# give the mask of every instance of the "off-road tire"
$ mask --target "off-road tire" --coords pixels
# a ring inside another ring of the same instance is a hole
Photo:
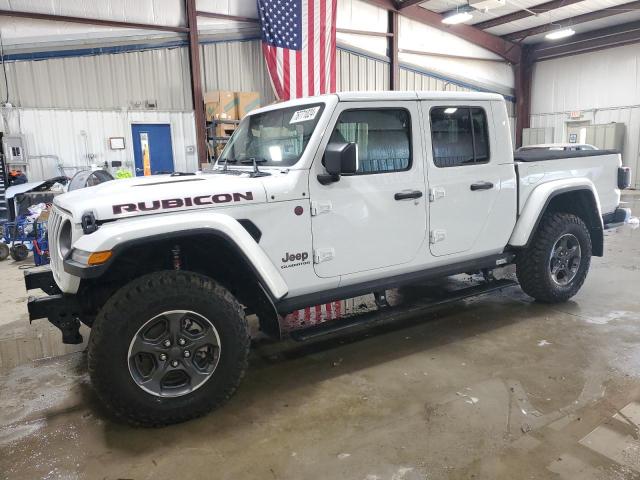
[[[8,258],[10,254],[10,250],[9,246],[1,242],[0,243],[0,261],[4,260]]]
[[[592,253],[592,246],[590,234],[584,222],[578,217],[572,214],[556,213],[545,213],[528,247],[519,253],[516,262],[516,273],[522,289],[526,294],[543,303],[556,303],[565,302],[576,294],[584,283],[589,269]],[[575,276],[567,285],[559,285],[553,281],[550,269],[549,260],[555,244],[564,234],[572,234],[579,240],[581,252],[581,258],[579,267]]]
[[[249,332],[243,309],[229,291],[210,278],[196,273],[179,271],[162,271],[145,275],[130,282],[115,293],[105,304],[94,321],[88,345],[88,368],[93,386],[99,397],[112,413],[134,426],[158,427],[186,421],[203,415],[225,403],[236,391],[247,368],[250,343]],[[201,387],[182,396],[172,397],[160,397],[144,391],[132,378],[128,365],[129,347],[131,340],[141,326],[151,318],[163,312],[178,309],[190,310],[207,318],[214,326],[220,337],[220,357],[214,373]]]

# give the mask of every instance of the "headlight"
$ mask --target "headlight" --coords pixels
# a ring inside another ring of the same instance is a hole
[[[72,241],[72,225],[69,220],[65,220],[60,228],[58,240],[59,240],[59,250],[62,258],[65,258],[69,251],[71,247]]]
[[[108,251],[90,252],[79,249],[73,249],[71,253],[71,259],[76,262],[85,265],[99,265],[104,263],[108,261],[112,256],[112,252]]]

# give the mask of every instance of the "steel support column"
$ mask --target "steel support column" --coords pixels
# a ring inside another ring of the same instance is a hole
[[[186,5],[189,45],[190,71],[196,136],[198,160],[199,164],[207,162],[207,141],[204,106],[204,100],[201,79],[201,69],[199,43],[197,21],[196,0],[186,0]]]
[[[530,126],[531,89],[533,64],[531,59],[529,47],[522,47],[522,56],[519,63],[515,64],[515,85],[516,107],[515,148],[522,146],[522,130]]]
[[[400,90],[400,83],[399,79],[400,75],[399,62],[399,54],[398,41],[399,37],[398,32],[399,16],[397,12],[389,10],[388,13],[388,32],[392,35],[388,37],[388,48],[390,63],[390,75],[389,90]]]

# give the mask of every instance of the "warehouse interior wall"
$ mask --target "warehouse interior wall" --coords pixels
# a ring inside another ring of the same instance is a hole
[[[170,124],[174,162],[176,171],[197,171],[198,161],[195,151],[195,128],[193,112],[157,111],[87,110],[19,108],[19,119],[22,133],[26,141],[26,149],[29,156],[34,158],[30,161],[29,172],[30,180],[40,180],[63,174],[71,176],[77,171],[89,168],[93,165],[110,164],[114,161],[122,162],[122,166],[129,171],[134,172],[134,162],[132,150],[132,125],[137,123],[152,124]],[[110,150],[108,141],[109,137],[124,137],[126,149],[122,150]]]
[[[632,168],[632,185],[640,189],[640,177],[637,172],[640,167],[640,48],[636,45],[629,45],[594,52],[538,62],[534,66],[533,74],[531,106],[531,127],[553,127],[554,142],[567,142],[567,125],[574,121],[602,124],[613,122],[625,123],[626,128],[622,153],[623,163]]]
[[[132,122],[163,122],[171,124],[176,169],[191,171],[198,169],[197,157],[192,148],[195,144],[188,51],[185,37],[171,33],[30,20],[8,17],[0,27],[5,47],[10,102],[19,110],[17,127],[26,138],[28,155],[56,155],[66,167],[117,160],[126,168],[133,167],[133,153],[130,138]],[[400,89],[407,90],[491,91],[503,94],[513,119],[513,73],[511,68],[492,53],[454,36],[404,18],[400,22],[400,48],[434,53],[430,55],[400,54]],[[201,41],[201,72],[204,91],[221,89],[260,92],[263,105],[276,101],[263,58],[257,24],[201,17],[198,22]],[[386,38],[338,33],[337,90],[388,90],[390,70]],[[63,0],[53,0],[44,4],[11,4],[16,9],[176,26],[185,24],[183,0],[148,0],[135,7],[125,0],[74,3]],[[385,32],[388,24],[387,11],[360,0],[338,0],[337,28]],[[255,18],[257,14],[254,0],[198,0],[198,10]],[[108,150],[108,137],[126,136],[126,149],[121,152]],[[0,95],[5,96],[4,85],[0,81]]]

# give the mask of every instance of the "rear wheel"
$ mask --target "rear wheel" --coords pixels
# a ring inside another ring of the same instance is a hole
[[[227,290],[208,277],[188,272],[165,271],[149,274],[133,281],[118,291],[105,305],[94,322],[89,343],[89,370],[93,384],[100,398],[115,414],[136,425],[159,426],[185,421],[200,416],[221,405],[236,391],[247,366],[250,340],[243,309]]]
[[[516,262],[518,279],[524,292],[540,301],[548,303],[563,302],[574,296],[581,287],[585,280],[589,269],[592,252],[592,246],[589,232],[583,221],[578,217],[572,214],[562,213],[550,213],[544,215],[529,247],[520,253]]]
[[[10,253],[10,250],[8,246],[4,243],[0,242],[0,261],[4,260],[9,257]]]

